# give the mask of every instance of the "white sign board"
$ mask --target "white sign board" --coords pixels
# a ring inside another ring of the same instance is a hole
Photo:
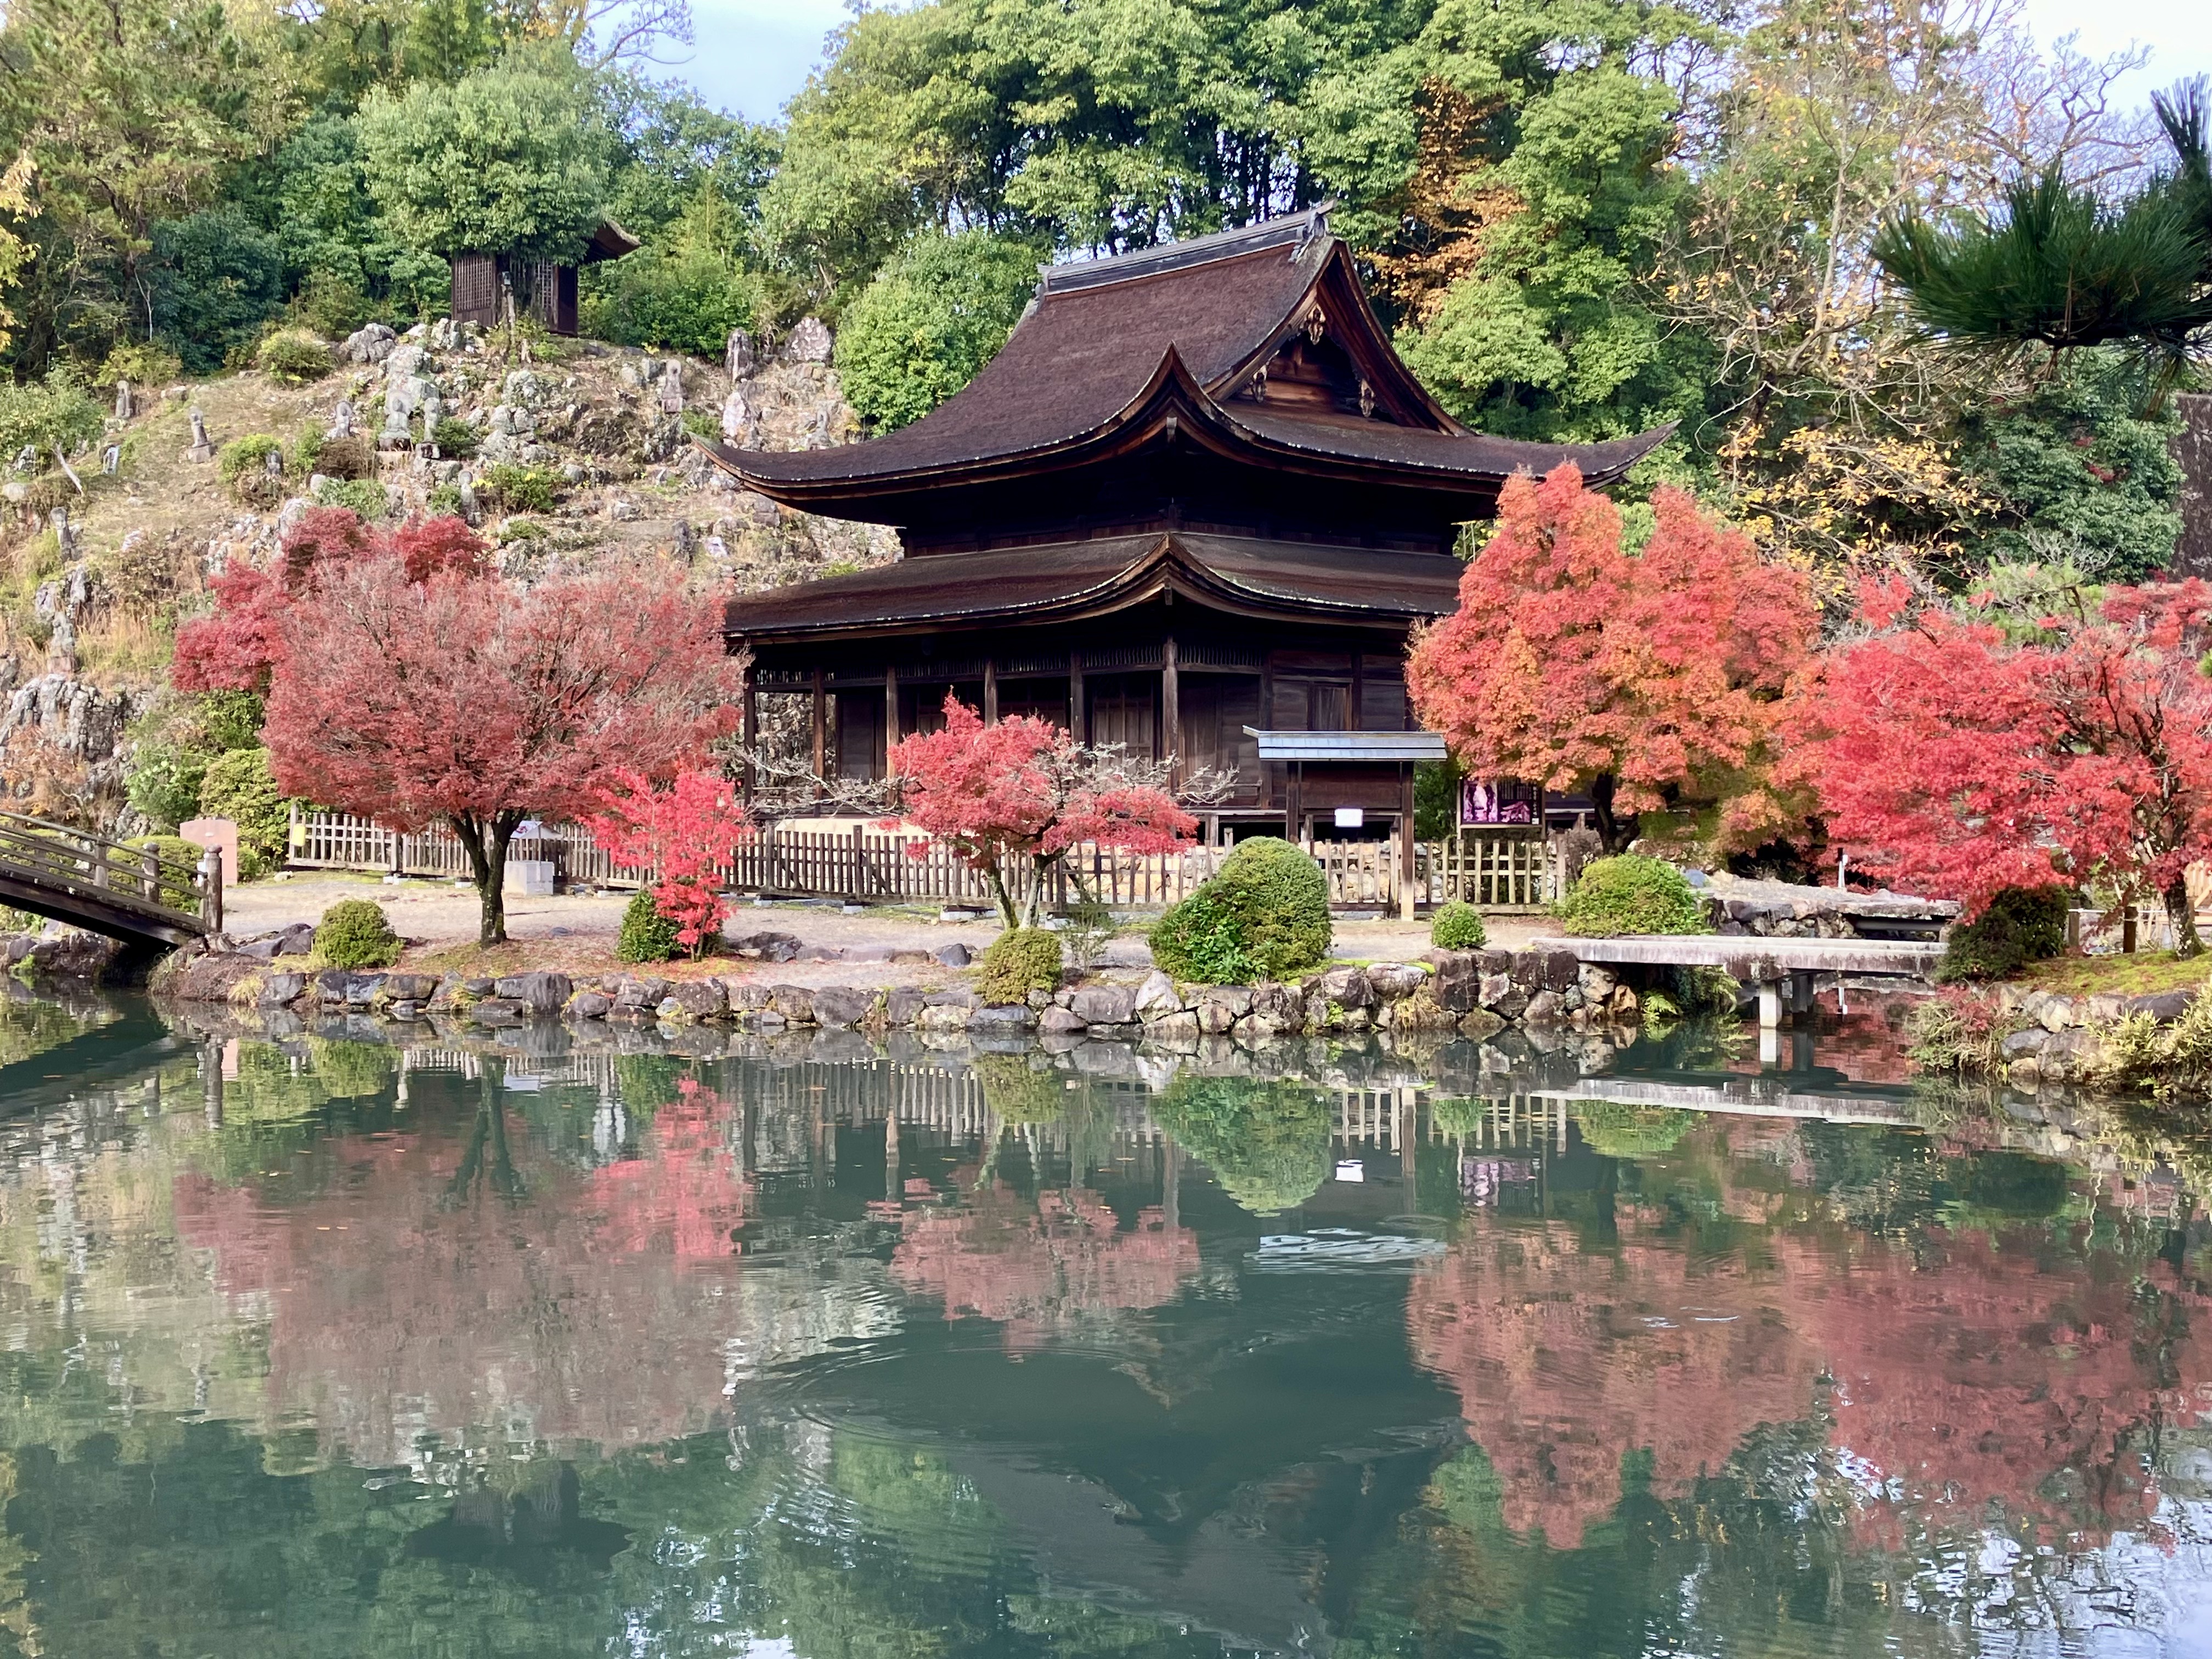
[[[1340,829],[1357,829],[1364,826],[1364,809],[1356,807],[1339,807],[1334,810],[1334,826]]]

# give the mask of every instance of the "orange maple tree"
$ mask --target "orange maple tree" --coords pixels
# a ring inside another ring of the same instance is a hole
[[[1447,736],[1462,763],[1478,775],[1519,778],[1559,792],[1588,793],[1607,850],[1620,851],[1634,834],[1634,814],[1687,800],[1735,796],[1730,826],[1737,840],[1759,840],[1781,823],[1755,783],[1769,754],[1778,699],[1809,655],[1818,618],[1802,574],[1762,560],[1746,533],[1707,517],[1688,493],[1664,487],[1654,495],[1656,530],[1640,554],[1626,550],[1620,510],[1568,463],[1540,480],[1522,474],[1505,484],[1496,530],[1462,578],[1459,611],[1421,632],[1408,660],[1407,687],[1423,721]]]

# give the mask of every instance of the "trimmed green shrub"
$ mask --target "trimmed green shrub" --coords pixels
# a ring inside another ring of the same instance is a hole
[[[289,849],[289,803],[275,784],[267,748],[233,750],[210,759],[201,781],[199,807],[204,816],[228,818],[238,827],[240,879],[251,879],[282,865]]]
[[[372,478],[341,479],[326,477],[316,492],[316,499],[320,505],[347,507],[366,521],[373,521],[384,517],[390,509],[390,497],[384,485]]]
[[[130,838],[125,844],[155,852],[164,861],[161,871],[160,901],[179,909],[198,911],[199,896],[184,871],[196,871],[203,852],[199,847],[174,835],[151,835]]]
[[[1236,916],[1211,889],[1211,884],[1165,910],[1147,936],[1156,966],[1176,979],[1210,984],[1246,984],[1261,976],[1257,965],[1246,952]]]
[[[347,899],[332,905],[324,914],[315,934],[315,951],[331,966],[348,969],[386,968],[397,963],[404,947],[380,906],[368,900]]]
[[[264,468],[266,457],[272,453],[282,455],[282,441],[269,434],[252,434],[232,441],[222,446],[218,452],[218,466],[221,477],[228,483],[246,471],[262,471]]]
[[[1700,933],[1709,931],[1704,906],[1680,872],[1665,860],[1644,855],[1625,854],[1590,861],[1559,911],[1564,933],[1585,936]]]
[[[1236,916],[1245,950],[1263,975],[1274,980],[1318,965],[1328,957],[1332,938],[1326,878],[1318,865],[1298,847],[1276,837],[1255,837],[1238,843],[1207,887],[1215,888],[1218,900]]]
[[[2000,890],[1976,920],[1952,927],[1935,977],[1941,982],[2002,977],[2016,973],[2029,963],[2060,955],[2065,948],[2065,927],[2070,896],[2067,890],[2056,886],[2038,889],[2007,888]]]
[[[1013,929],[1001,935],[985,952],[976,988],[987,1005],[1000,1006],[1023,1002],[1031,989],[1052,992],[1058,988],[1061,968],[1061,946],[1057,934],[1043,929]]]
[[[430,437],[443,458],[466,459],[475,454],[479,441],[477,432],[465,421],[451,416],[445,416],[439,419]]]
[[[280,504],[286,489],[282,477],[270,476],[266,469],[267,458],[273,454],[283,463],[282,441],[270,434],[253,434],[225,443],[217,453],[220,474],[233,496],[242,503],[264,511]]]
[[[562,479],[549,469],[500,463],[487,468],[477,482],[479,493],[489,496],[503,511],[550,513],[555,508]]]
[[[1437,909],[1431,920],[1431,944],[1438,949],[1457,951],[1481,949],[1486,943],[1486,930],[1480,913],[1472,905],[1462,901],[1450,901]]]
[[[678,924],[659,913],[653,890],[641,887],[633,896],[624,912],[618,935],[617,954],[619,960],[633,963],[670,960],[678,949]]]
[[[323,342],[301,330],[282,330],[263,340],[255,353],[256,366],[272,378],[286,385],[301,386],[322,379],[332,372],[332,356]]]

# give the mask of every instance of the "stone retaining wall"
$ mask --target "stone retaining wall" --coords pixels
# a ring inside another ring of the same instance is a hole
[[[1157,970],[1139,984],[1085,983],[1012,1005],[988,1006],[974,990],[778,986],[734,977],[673,981],[632,973],[577,983],[562,973],[528,973],[495,979],[397,972],[284,971],[282,956],[202,953],[166,968],[155,988],[181,1000],[266,1009],[300,1007],[360,1011],[404,1020],[428,1015],[462,1016],[481,1025],[512,1024],[538,1018],[727,1024],[759,1034],[804,1027],[1141,1038],[1167,1044],[1223,1036],[1247,1039],[1390,1030],[1488,1036],[1512,1025],[1591,1031],[1640,1023],[1639,996],[1608,968],[1578,963],[1571,951],[1431,951],[1427,961],[1334,968],[1300,982],[1224,987],[1179,984]]]

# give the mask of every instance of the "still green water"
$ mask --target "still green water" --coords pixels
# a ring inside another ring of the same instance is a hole
[[[1831,1026],[1757,1112],[1679,1109],[1759,1069],[1724,1033],[1628,1050],[1615,1077],[1484,1095],[1485,1056],[1461,1054],[1424,1088],[1357,1052],[1194,1066],[1100,1048],[1076,1057],[761,1050],[732,1057],[566,1051],[557,1036],[499,1054],[295,1034],[279,1042],[191,1032],[131,1000],[40,1000],[13,991],[0,1030],[0,1653],[58,1656],[1050,1656],[2212,1653],[2212,1297],[2193,1118],[1913,1094],[1880,1025]]]

